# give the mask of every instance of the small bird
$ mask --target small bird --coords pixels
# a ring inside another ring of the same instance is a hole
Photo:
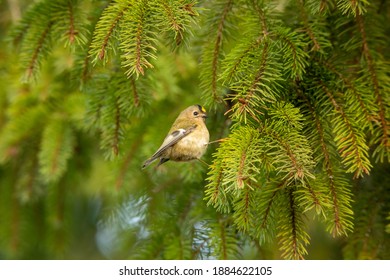
[[[201,105],[193,105],[181,112],[175,121],[159,149],[147,160],[143,163],[142,168],[146,167],[159,158],[160,160],[156,167],[170,160],[175,161],[189,161],[200,158],[205,152],[209,141],[209,132],[204,121],[207,117],[206,111]]]

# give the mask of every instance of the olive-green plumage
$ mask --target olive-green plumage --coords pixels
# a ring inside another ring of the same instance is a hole
[[[159,149],[143,164],[142,168],[145,168],[158,158],[161,158],[157,166],[158,166],[169,160],[176,161],[188,161],[200,158],[206,150],[209,140],[209,133],[204,121],[207,117],[205,109],[199,105],[193,105],[181,112],[173,124],[165,139]]]

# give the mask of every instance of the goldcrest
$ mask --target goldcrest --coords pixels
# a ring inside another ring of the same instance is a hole
[[[148,159],[143,164],[142,168],[144,168],[151,164],[155,160],[160,159],[157,167],[162,164],[170,160],[182,162],[189,161],[196,159],[200,159],[205,152],[209,142],[209,132],[204,121],[207,117],[206,111],[201,105],[193,105],[182,111],[176,119],[159,149]]]

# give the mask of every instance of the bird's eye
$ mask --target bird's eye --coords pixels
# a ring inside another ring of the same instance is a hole
[[[194,113],[193,111],[193,115],[196,116],[199,114],[196,110]]]

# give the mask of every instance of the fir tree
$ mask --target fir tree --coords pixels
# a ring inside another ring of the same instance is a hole
[[[223,0],[203,1],[181,0],[54,0],[26,1],[0,3],[1,23],[0,39],[7,47],[0,50],[0,258],[104,258],[159,259],[314,258],[319,236],[328,236],[336,249],[318,258],[389,259],[389,239],[390,81],[389,53],[390,41],[390,3],[382,0],[297,0]],[[210,144],[204,159],[209,165],[205,166],[198,162],[174,163],[141,171],[141,164],[158,146],[178,112],[189,105],[200,103],[210,110],[208,124],[212,140],[219,140],[217,144]]]

